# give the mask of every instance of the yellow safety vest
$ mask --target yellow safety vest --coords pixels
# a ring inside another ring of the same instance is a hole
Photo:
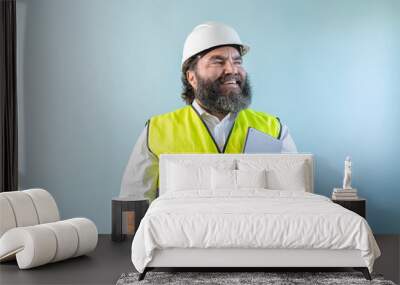
[[[252,128],[256,129],[273,137],[279,139],[281,132],[281,125],[279,118],[265,113],[247,109],[242,110],[238,113],[232,128],[227,138],[223,149],[219,149],[210,131],[195,109],[190,105],[172,112],[152,117],[148,122],[148,127],[147,144],[150,151],[158,157],[162,154],[205,153],[242,153],[247,136],[248,129]],[[156,197],[156,193],[147,193],[147,196],[153,201]]]

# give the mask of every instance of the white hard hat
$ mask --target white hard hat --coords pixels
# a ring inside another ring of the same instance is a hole
[[[182,62],[182,66],[186,60],[202,51],[206,50],[213,47],[224,45],[239,45],[241,48],[241,55],[245,54],[249,51],[250,47],[242,43],[237,32],[231,27],[223,23],[215,22],[210,21],[196,26],[188,36],[185,41],[183,51]]]

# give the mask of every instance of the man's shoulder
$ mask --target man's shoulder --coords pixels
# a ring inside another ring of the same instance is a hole
[[[253,109],[248,108],[244,110],[247,115],[259,117],[264,118],[274,118],[278,120],[279,120],[279,117],[275,115],[262,111],[258,111]]]
[[[191,106],[192,105],[188,105],[181,108],[168,112],[160,114],[155,115],[150,118],[151,119],[161,119],[173,116],[179,115],[190,110]]]

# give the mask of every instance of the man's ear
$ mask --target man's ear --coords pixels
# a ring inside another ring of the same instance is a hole
[[[197,89],[197,80],[195,74],[196,73],[192,70],[188,70],[186,73],[186,77],[189,83],[192,87],[193,89]]]

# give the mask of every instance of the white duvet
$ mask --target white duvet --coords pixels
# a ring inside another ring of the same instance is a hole
[[[203,191],[184,191],[167,193],[153,201],[145,216],[141,222],[132,244],[132,261],[136,269],[141,273],[152,258],[155,249],[176,248],[264,248],[339,249],[359,249],[371,273],[374,261],[380,255],[380,251],[373,236],[370,228],[365,219],[354,213],[332,202],[326,197],[305,192],[251,189],[237,191],[221,191],[214,193]]]

